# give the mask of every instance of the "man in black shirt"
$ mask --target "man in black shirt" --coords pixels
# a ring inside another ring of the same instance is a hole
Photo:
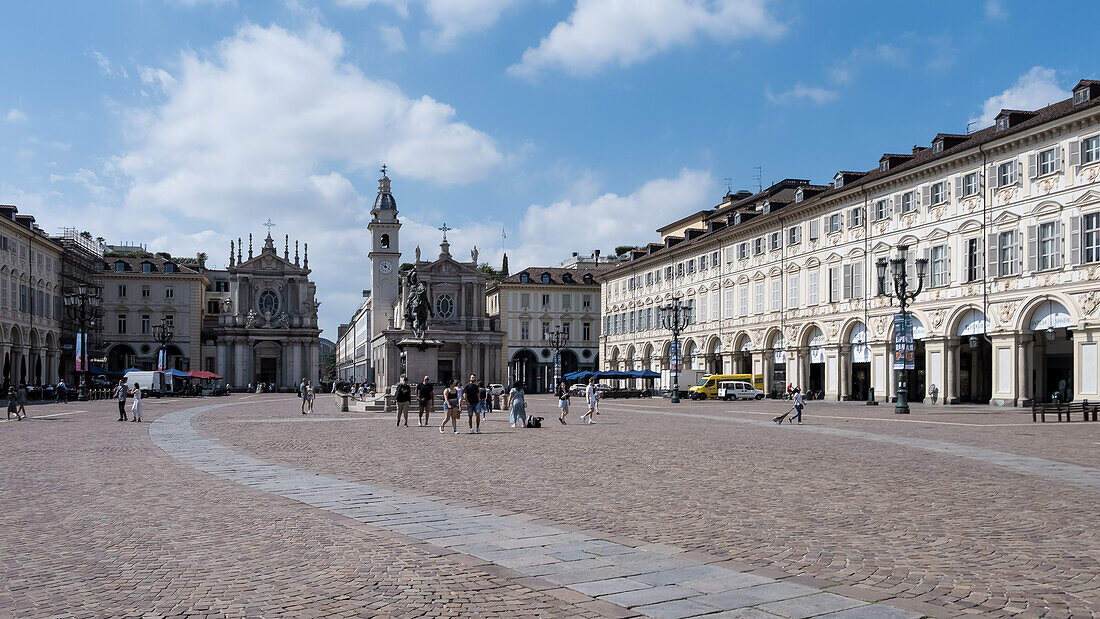
[[[471,374],[468,383],[462,388],[462,399],[467,407],[468,419],[470,428],[469,433],[480,433],[480,416],[477,411],[480,398],[480,390],[476,380],[476,375]],[[476,431],[475,428],[475,419],[476,421]]]
[[[396,386],[395,399],[397,406],[397,425],[402,426],[402,418],[404,418],[404,424],[407,428],[408,422],[408,410],[411,399],[411,386],[409,385],[407,377],[403,376],[400,383]]]
[[[417,392],[419,407],[418,417],[420,418],[419,426],[428,426],[430,413],[433,407],[434,400],[433,385],[429,380],[429,376],[424,376],[423,382],[417,385]]]

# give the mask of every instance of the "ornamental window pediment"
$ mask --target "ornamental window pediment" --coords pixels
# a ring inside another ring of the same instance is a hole
[[[1013,213],[1006,211],[994,219],[992,223],[998,226],[1017,225],[1021,217]]]
[[[1056,215],[1060,213],[1063,207],[1055,201],[1045,201],[1036,206],[1036,208],[1032,210],[1031,215],[1038,217],[1049,215]]]
[[[969,233],[979,231],[982,227],[980,221],[972,219],[966,221],[959,226],[956,230],[957,233]]]

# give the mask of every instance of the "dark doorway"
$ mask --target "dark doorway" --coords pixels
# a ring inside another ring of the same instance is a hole
[[[437,379],[439,383],[445,386],[455,379],[454,361],[450,359],[439,359],[437,362]]]
[[[823,398],[825,386],[825,363],[811,363],[809,374],[809,389],[808,394],[811,399],[819,399]]]
[[[514,355],[511,362],[511,376],[513,381],[520,381],[526,391],[534,393],[537,386],[537,373],[539,368],[539,364],[537,358],[533,352],[529,350],[521,350]]]
[[[1043,402],[1053,402],[1054,394],[1058,394],[1060,401],[1067,402],[1073,400],[1073,386],[1072,382],[1073,370],[1073,355],[1048,355],[1044,357],[1045,373],[1045,387],[1042,393],[1037,394]]]
[[[276,382],[277,376],[277,359],[270,357],[260,357],[259,372],[257,376],[257,382],[262,383],[272,383]]]
[[[992,391],[992,344],[981,338],[977,338],[978,345],[976,349],[968,345],[960,345],[958,349],[959,361],[959,402],[987,404],[990,400]]]
[[[773,373],[770,389],[770,397],[775,397],[786,392],[787,383],[786,363],[774,364]]]
[[[570,350],[561,350],[559,354],[560,355],[561,373],[563,375],[577,371],[579,366],[579,362],[575,353]]]
[[[851,372],[850,399],[854,401],[866,401],[868,397],[868,389],[870,385],[870,380],[871,364],[868,362],[851,363]]]

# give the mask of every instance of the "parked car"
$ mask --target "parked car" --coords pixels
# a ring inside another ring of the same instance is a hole
[[[570,395],[574,397],[584,397],[586,394],[587,383],[583,382],[578,382],[570,387]],[[602,395],[606,392],[613,390],[609,385],[597,384],[596,387],[597,391]]]
[[[497,396],[505,394],[505,389],[503,384],[493,384],[489,384],[487,388],[490,396]]]
[[[752,399],[763,399],[765,395],[763,391],[754,387],[749,383],[745,381],[721,381],[718,386],[718,398],[723,400]]]

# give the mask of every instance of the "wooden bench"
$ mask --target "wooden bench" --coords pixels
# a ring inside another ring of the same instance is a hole
[[[1039,421],[1044,422],[1047,414],[1056,415],[1059,422],[1064,418],[1068,423],[1074,417],[1079,415],[1083,421],[1098,421],[1098,411],[1100,404],[1091,404],[1086,400],[1063,403],[1033,403],[1032,410],[1033,422]]]

